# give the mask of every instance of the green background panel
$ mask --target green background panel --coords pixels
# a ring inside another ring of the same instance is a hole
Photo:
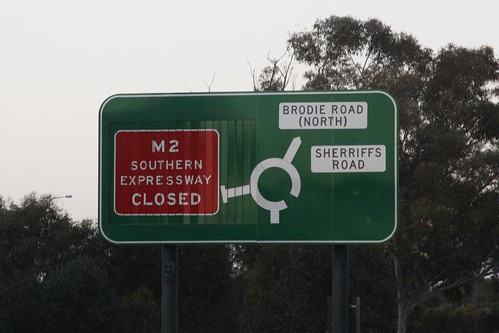
[[[307,92],[128,95],[113,95],[103,103],[100,110],[99,223],[102,234],[112,242],[134,244],[265,242],[272,243],[377,243],[387,241],[397,228],[397,154],[398,136],[397,109],[394,101],[388,94],[378,91],[348,91],[344,92]],[[293,138],[300,137],[301,144],[291,163],[300,174],[301,188],[298,198],[290,195],[291,181],[284,169],[270,168],[264,171],[258,181],[258,187],[262,196],[271,201],[284,200],[289,208],[279,211],[279,224],[270,224],[270,211],[258,206],[250,194],[234,197],[223,203],[220,194],[218,214],[203,216],[119,216],[114,213],[114,136],[117,131],[135,129],[213,129],[218,131],[220,136],[219,184],[231,188],[250,184],[251,173],[257,164],[269,158],[283,158]],[[279,129],[279,103],[368,102],[368,128],[362,129]],[[386,149],[386,171],[371,173],[311,173],[310,147],[318,145],[384,145]]]

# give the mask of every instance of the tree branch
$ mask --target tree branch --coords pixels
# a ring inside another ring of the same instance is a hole
[[[256,71],[252,66],[249,60],[246,57],[246,60],[248,64],[250,69],[250,73],[252,77],[253,85],[253,90],[255,91],[259,91],[256,79]]]
[[[211,92],[211,88],[214,82],[216,74],[216,72],[213,73],[215,74],[213,74],[211,82],[208,84],[204,79],[203,81],[207,87],[208,88],[208,92]]]

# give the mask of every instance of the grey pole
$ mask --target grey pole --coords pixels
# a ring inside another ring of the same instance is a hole
[[[178,333],[178,327],[177,323],[178,321],[178,245],[162,245],[162,297],[161,320],[161,333]]]
[[[349,278],[348,245],[333,245],[332,248],[332,322],[332,333],[349,333],[349,322],[348,318],[349,306]]]

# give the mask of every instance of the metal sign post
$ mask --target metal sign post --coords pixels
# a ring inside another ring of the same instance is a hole
[[[332,248],[332,333],[349,333],[349,264],[348,245],[333,245]]]
[[[162,295],[161,318],[161,333],[178,333],[178,245],[162,245]]]

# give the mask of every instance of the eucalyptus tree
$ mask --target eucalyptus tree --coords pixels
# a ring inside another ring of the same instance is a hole
[[[458,296],[466,285],[484,276],[498,272],[499,206],[499,63],[491,47],[472,49],[449,45],[437,51],[422,47],[414,36],[394,32],[390,27],[375,19],[363,21],[348,17],[332,16],[315,22],[311,30],[292,34],[287,42],[295,60],[307,66],[304,89],[382,89],[393,95],[398,102],[400,131],[399,170],[399,226],[397,235],[376,254],[391,262],[391,277],[387,276],[381,282],[396,295],[397,332],[406,332],[407,318],[423,302],[438,294]],[[370,272],[364,272],[367,279]]]
[[[84,332],[109,331],[111,315],[115,300],[115,295],[103,260],[92,255],[87,246],[91,243],[94,233],[88,221],[75,225],[70,217],[55,204],[52,195],[38,196],[30,193],[18,204],[6,204],[2,199],[0,205],[0,332]]]

